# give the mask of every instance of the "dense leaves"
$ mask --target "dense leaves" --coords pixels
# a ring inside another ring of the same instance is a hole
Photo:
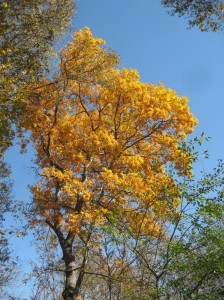
[[[26,115],[20,126],[30,131],[31,140],[37,152],[37,163],[40,169],[41,180],[32,189],[34,204],[33,219],[30,220],[33,224],[43,222],[51,228],[59,239],[66,268],[66,285],[63,295],[64,299],[72,299],[78,295],[83,278],[89,247],[100,250],[103,236],[102,228],[113,230],[117,226],[131,230],[133,236],[140,234],[154,236],[160,235],[162,229],[161,222],[178,216],[177,208],[180,203],[179,190],[174,181],[166,171],[171,167],[180,176],[191,176],[191,168],[192,156],[179,146],[192,131],[197,122],[189,110],[186,97],[179,97],[174,91],[163,86],[141,83],[136,70],[117,69],[118,58],[114,52],[105,48],[103,40],[92,36],[91,31],[87,28],[75,34],[74,39],[61,53],[60,69],[53,82],[44,79],[34,84],[33,91],[25,111]],[[77,250],[82,252],[81,259],[75,259]]]
[[[0,105],[0,226],[1,224],[0,239],[1,262],[0,273],[0,285],[2,286],[9,283],[10,278],[13,277],[14,267],[14,263],[10,256],[7,233],[4,226],[4,218],[11,208],[9,171],[3,159],[5,152],[11,144],[14,136],[15,123],[19,120],[23,112],[23,106],[27,99],[29,92],[28,85],[35,80],[38,80],[49,68],[48,64],[53,52],[53,46],[59,36],[67,29],[72,16],[74,12],[74,1],[66,0],[50,0],[52,1],[39,0],[35,1],[5,0],[0,2]]]
[[[13,135],[11,124],[19,117],[22,112],[21,107],[22,105],[21,98],[28,94],[27,85],[32,81],[39,78],[48,67],[49,58],[52,53],[52,47],[56,40],[67,28],[74,11],[74,1],[54,0],[49,1],[41,0],[34,1],[6,0],[0,2],[0,21],[1,25],[0,32],[0,89],[1,93],[0,102],[0,149],[5,149],[10,145],[10,141]]]

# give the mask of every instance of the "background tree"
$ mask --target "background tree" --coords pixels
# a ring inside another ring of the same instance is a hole
[[[193,205],[193,211],[190,216],[189,221],[185,221],[185,227],[189,229],[182,232],[182,239],[175,239],[171,246],[171,253],[177,257],[176,261],[171,268],[174,276],[169,281],[170,286],[180,293],[184,299],[223,299],[224,271],[224,258],[223,254],[224,244],[224,232],[223,228],[224,214],[224,165],[221,160],[213,173],[206,174],[198,183],[189,186],[187,202]]]
[[[180,217],[164,223],[164,229],[167,234],[154,237],[138,235],[135,239],[130,231],[130,242],[129,246],[136,255],[136,261],[140,262],[134,266],[143,274],[142,278],[144,295],[145,299],[222,299],[223,297],[223,240],[224,236],[223,227],[223,185],[224,175],[223,162],[220,163],[213,173],[207,174],[198,182],[194,179],[186,179],[180,184],[180,188],[182,195],[182,203],[179,208]],[[136,288],[134,284],[130,289],[131,294],[136,296]]]
[[[6,149],[11,143],[13,132],[11,125],[22,113],[21,107],[22,103],[21,99],[25,100],[24,95],[28,93],[28,85],[32,80],[40,78],[49,68],[49,60],[52,56],[52,50],[57,38],[61,36],[67,29],[74,11],[74,0],[59,0],[53,1],[40,0],[34,1],[6,0],[0,2],[0,21],[1,25],[0,34],[0,88],[1,92],[0,103],[0,149]]]
[[[179,147],[179,143],[185,139],[187,134],[191,133],[197,122],[189,110],[186,97],[180,97],[173,91],[161,85],[157,86],[141,83],[135,70],[116,70],[118,59],[114,52],[105,48],[103,39],[93,38],[91,32],[87,28],[75,34],[75,39],[61,53],[60,69],[53,82],[45,79],[34,84],[33,91],[25,110],[25,117],[20,126],[31,132],[31,140],[37,152],[37,163],[40,169],[41,180],[32,188],[33,198],[32,224],[41,223],[49,226],[57,237],[63,254],[66,280],[63,294],[64,300],[73,299],[79,294],[85,273],[89,249],[98,249],[102,241],[101,229],[112,224],[115,228],[119,223],[125,231],[129,227],[139,232],[139,224],[142,224],[140,234],[157,235],[161,229],[161,221],[165,216],[169,219],[174,215],[179,204],[179,191],[174,181],[166,171],[166,166],[171,165],[175,168],[180,176],[192,173],[190,166],[192,158]]]
[[[64,282],[64,267],[62,263],[61,256],[61,252],[57,252],[56,249],[58,245],[58,242],[55,236],[51,234],[50,230],[42,227],[42,232],[37,232],[35,244],[36,244],[36,251],[38,255],[38,259],[32,262],[32,271],[25,280],[26,284],[32,287],[32,295],[31,299],[36,300],[56,300],[61,299],[61,295],[63,290]]]
[[[220,0],[184,0],[178,1],[180,0],[162,0],[162,4],[166,7],[170,8],[170,15],[177,15],[181,17],[185,15],[188,21],[190,28],[196,26],[202,31],[218,31],[223,29],[224,25],[224,1]]]
[[[8,243],[7,233],[3,226],[3,221],[7,212],[11,209],[10,202],[10,181],[8,177],[10,172],[7,165],[4,162],[4,155],[7,148],[11,145],[14,134],[12,124],[17,122],[23,113],[23,102],[27,101],[28,90],[28,86],[33,80],[37,80],[45,73],[49,70],[49,61],[53,53],[53,47],[59,37],[65,32],[68,27],[75,8],[73,0],[61,0],[51,1],[39,0],[35,1],[5,0],[0,2],[0,102],[0,200],[0,223],[2,228],[0,236],[1,264],[1,277],[0,282],[1,286],[9,282],[9,278],[13,275],[13,261],[10,257],[10,251]]]
[[[9,179],[9,170],[2,157],[0,160],[0,228],[1,226],[0,235],[0,291],[3,298],[5,286],[9,285],[11,280],[13,279],[13,275],[15,272],[15,266],[16,262],[11,255],[11,252],[9,248],[8,239],[8,231],[6,230],[4,225],[5,215],[7,213],[11,210],[11,183]]]

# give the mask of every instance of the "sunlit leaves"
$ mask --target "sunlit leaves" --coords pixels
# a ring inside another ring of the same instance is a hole
[[[185,140],[186,135],[192,132],[197,122],[189,110],[186,97],[179,97],[174,90],[167,89],[161,84],[157,86],[140,82],[137,71],[125,69],[121,70],[117,69],[118,58],[114,52],[105,47],[105,42],[101,39],[93,37],[89,29],[86,28],[74,34],[74,42],[69,43],[68,47],[63,50],[61,56],[60,69],[53,82],[46,79],[34,84],[34,91],[26,110],[27,117],[23,121],[22,127],[31,131],[31,138],[37,153],[37,160],[39,167],[43,170],[41,180],[32,190],[40,214],[50,222],[55,223],[65,229],[71,228],[76,232],[82,230],[92,224],[101,225],[110,219],[110,213],[114,211],[115,207],[122,211],[124,220],[130,224],[136,217],[136,223],[143,222],[144,233],[156,231],[157,226],[151,226],[149,220],[156,223],[158,219],[170,218],[179,204],[178,195],[178,190],[173,181],[166,172],[166,168],[172,166],[179,174],[190,175],[191,156],[185,154],[178,145]]]

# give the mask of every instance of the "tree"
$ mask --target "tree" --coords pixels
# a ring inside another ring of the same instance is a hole
[[[101,252],[97,251],[91,247],[88,252],[88,261],[85,267],[85,277],[79,293],[85,299],[95,299],[99,300],[108,299],[139,299],[143,300],[174,299],[178,300],[185,299],[223,299],[223,236],[223,165],[221,161],[213,173],[204,175],[198,183],[194,178],[189,179],[185,178],[180,187],[182,195],[182,204],[179,208],[181,216],[166,224],[166,232],[156,236],[138,234],[134,231],[117,227],[116,229],[112,226],[101,232]],[[40,276],[49,276],[43,284],[49,281],[50,275],[53,270],[55,279],[60,268],[49,260],[51,268],[47,267],[47,274],[43,269]],[[46,289],[51,296],[50,285]]]
[[[179,208],[180,216],[163,225],[167,235],[162,235],[154,237],[139,235],[135,237],[129,232],[130,236],[129,241],[129,248],[135,253],[137,263],[134,267],[136,270],[135,274],[143,274],[142,280],[145,299],[174,299],[178,300],[185,299],[223,299],[223,285],[224,281],[223,272],[224,267],[223,262],[223,247],[224,243],[223,220],[223,193],[224,169],[221,161],[213,173],[205,174],[202,179],[198,182],[193,178],[185,180],[179,183],[182,196],[182,202]],[[136,286],[132,284],[131,291],[134,299],[138,299],[138,294],[136,294]]]
[[[5,286],[10,282],[13,276],[14,269],[16,263],[11,256],[11,252],[9,248],[8,241],[8,233],[4,225],[5,218],[4,217],[6,213],[10,211],[11,207],[11,201],[10,197],[11,189],[11,183],[8,177],[9,173],[9,169],[5,163],[3,158],[1,156],[0,161],[0,228],[1,226],[0,235],[0,291],[3,296],[3,291]]]
[[[69,23],[74,12],[74,0],[50,0],[52,1],[40,0],[34,1],[28,0],[24,1],[16,0],[5,0],[0,2],[0,84],[0,225],[3,226],[4,216],[11,208],[10,203],[11,202],[9,189],[10,185],[9,175],[10,171],[4,161],[4,156],[5,152],[11,144],[14,136],[14,132],[12,124],[17,122],[23,113],[23,102],[27,102],[28,88],[30,82],[37,80],[47,72],[49,68],[48,64],[53,52],[53,47],[56,41],[68,27]],[[1,286],[8,282],[9,278],[13,275],[13,261],[10,257],[10,252],[6,230],[2,227],[0,235],[1,265],[1,275],[0,282]]]
[[[189,110],[186,97],[179,97],[174,91],[163,86],[141,83],[136,70],[117,69],[118,57],[112,50],[106,48],[102,39],[94,38],[88,28],[75,33],[74,40],[61,52],[59,70],[53,81],[46,79],[36,82],[32,87],[33,92],[26,106],[24,117],[20,127],[30,131],[30,137],[37,154],[36,162],[39,168],[40,180],[31,190],[33,195],[33,209],[29,212],[32,225],[41,224],[49,227],[58,239],[63,255],[66,279],[63,294],[63,300],[70,300],[79,295],[86,269],[89,249],[100,252],[104,230],[118,226],[154,236],[161,232],[161,220],[172,218],[176,213],[179,202],[179,190],[165,169],[172,167],[178,172],[179,176],[191,174],[191,163],[192,157],[179,148],[179,143],[185,139],[187,134],[191,133],[197,122]]]
[[[38,259],[32,262],[32,271],[25,280],[26,284],[32,287],[32,295],[31,299],[36,300],[54,300],[61,299],[61,294],[63,289],[64,281],[64,276],[62,263],[61,258],[61,253],[56,251],[57,244],[57,240],[55,236],[51,234],[51,232],[45,228],[45,232],[35,234],[36,240],[35,239],[37,254],[38,252]],[[44,234],[47,236],[43,239]]]
[[[173,278],[170,278],[170,286],[182,294],[183,299],[223,299],[224,271],[224,257],[223,253],[224,241],[224,232],[223,228],[224,214],[224,191],[223,187],[224,179],[224,165],[221,160],[213,173],[206,174],[198,183],[190,186],[190,192],[187,201],[194,205],[194,211],[191,215],[189,220],[184,227],[189,229],[182,233],[183,238],[175,241],[171,247],[171,253],[178,258],[171,268],[175,275]]]
[[[13,131],[11,124],[22,115],[22,103],[21,99],[25,100],[25,95],[28,94],[28,83],[35,79],[40,78],[49,68],[48,64],[53,51],[53,46],[58,38],[67,28],[74,12],[74,0],[60,0],[52,1],[41,0],[33,1],[29,0],[25,1],[15,0],[5,0],[0,2],[0,20],[1,24],[0,35],[0,88],[1,92],[0,109],[0,149],[5,150],[11,144],[11,140],[13,136]]]
[[[162,4],[166,7],[170,8],[171,15],[186,16],[190,27],[198,26],[201,31],[218,31],[223,29],[224,25],[224,1],[220,0],[181,0],[183,1],[175,0],[162,0]]]

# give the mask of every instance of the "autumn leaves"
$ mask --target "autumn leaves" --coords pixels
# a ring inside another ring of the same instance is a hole
[[[74,40],[62,51],[58,72],[52,81],[45,78],[34,84],[30,98],[25,108],[26,116],[21,122],[21,130],[30,131],[30,139],[37,153],[36,162],[41,171],[39,182],[32,187],[35,214],[31,217],[33,224],[39,220],[49,225],[59,239],[63,253],[68,247],[68,243],[77,243],[76,239],[83,240],[88,236],[88,241],[92,240],[93,246],[99,249],[102,241],[102,228],[111,227],[131,231],[132,235],[139,234],[155,236],[161,234],[162,223],[178,215],[177,208],[179,204],[179,191],[166,169],[171,168],[183,175],[190,175],[191,156],[179,148],[180,142],[185,140],[187,134],[191,133],[197,121],[190,112],[186,97],[179,97],[174,90],[167,89],[161,84],[157,86],[140,82],[137,70],[118,69],[119,59],[114,52],[106,48],[103,40],[92,36],[89,27],[74,34]],[[67,290],[72,287],[66,286],[64,296]],[[69,244],[72,256],[73,247]],[[73,288],[77,284],[73,282]]]
[[[31,101],[26,108],[29,118],[24,120],[22,126],[31,132],[31,140],[37,152],[37,163],[43,171],[39,183],[33,188],[34,198],[42,216],[52,221],[60,218],[60,224],[68,229],[77,217],[77,197],[82,197],[83,204],[79,213],[85,214],[91,221],[91,213],[96,218],[96,210],[103,210],[102,216],[117,206],[122,211],[131,211],[131,218],[135,218],[132,213],[147,207],[149,220],[154,215],[165,215],[178,205],[178,201],[163,198],[163,202],[159,200],[161,193],[161,187],[169,188],[169,193],[178,194],[173,181],[166,172],[166,167],[168,163],[184,174],[191,161],[191,157],[186,155],[178,146],[193,129],[197,122],[189,110],[186,97],[178,97],[175,92],[160,85],[156,86],[140,82],[137,71],[124,69],[120,71],[117,67],[118,59],[116,55],[105,47],[102,39],[94,38],[89,29],[85,28],[75,34],[74,39],[61,54],[61,60],[58,73],[53,81],[45,79],[35,85],[35,92],[31,96]]]

